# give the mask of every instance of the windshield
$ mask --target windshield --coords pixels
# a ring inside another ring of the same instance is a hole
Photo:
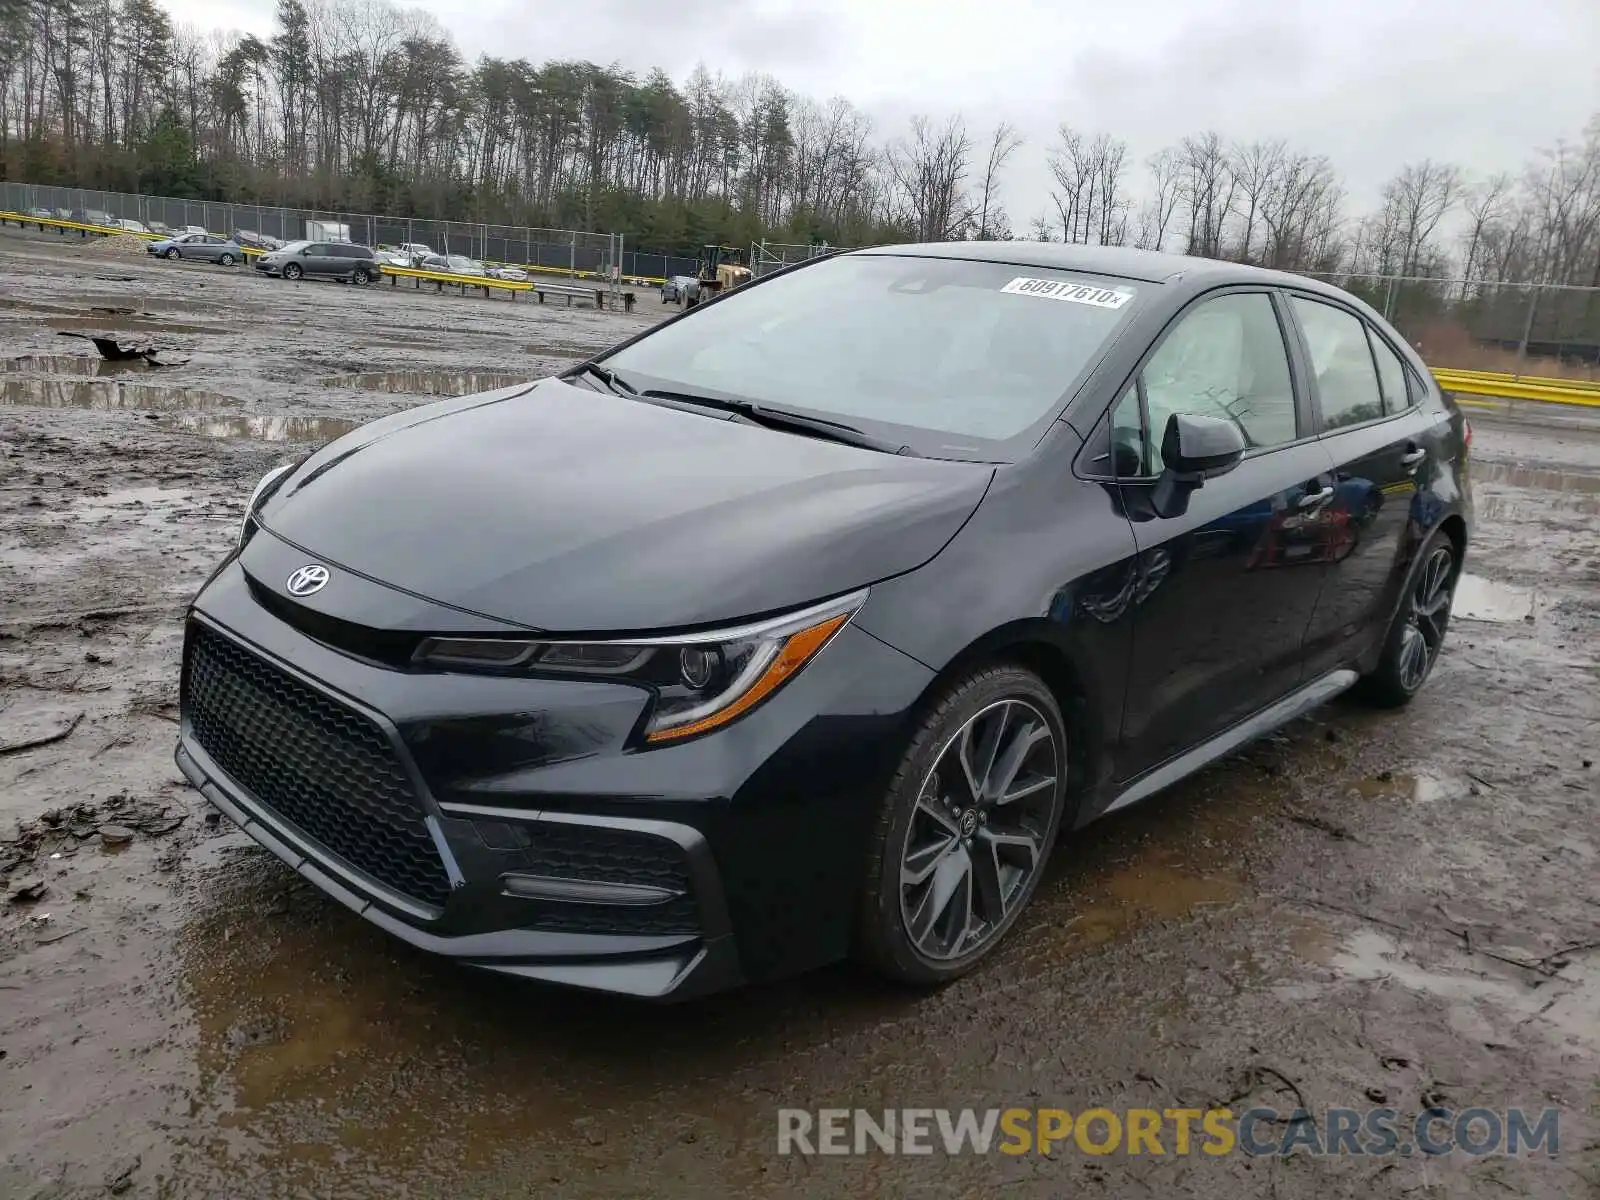
[[[712,393],[827,415],[857,426],[876,424],[935,434],[938,446],[918,445],[918,449],[970,451],[980,447],[946,445],[949,436],[998,444],[1019,437],[1050,415],[1134,308],[1138,289],[1122,280],[1039,267],[894,255],[847,255],[821,262],[729,296],[683,320],[671,323],[602,361],[645,387]]]
[[[295,241],[283,245],[280,249],[284,251],[297,251],[311,244],[306,241]]]

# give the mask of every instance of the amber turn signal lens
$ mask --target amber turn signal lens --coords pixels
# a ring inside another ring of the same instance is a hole
[[[646,742],[657,743],[697,735],[726,724],[750,709],[775,690],[817,653],[849,618],[850,613],[842,613],[789,636],[771,663],[759,678],[725,707],[696,721],[651,732],[646,737]]]

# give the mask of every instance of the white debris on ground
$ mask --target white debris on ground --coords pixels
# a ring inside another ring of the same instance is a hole
[[[85,245],[84,249],[85,253],[102,257],[111,257],[144,258],[147,253],[148,240],[133,234],[118,234],[99,238]]]

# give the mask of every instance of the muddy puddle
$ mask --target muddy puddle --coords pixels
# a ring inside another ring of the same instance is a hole
[[[480,393],[532,382],[532,378],[526,373],[498,372],[461,372],[414,370],[351,373],[326,377],[321,380],[323,387],[354,390],[453,397]]]
[[[1463,572],[1458,582],[1454,601],[1450,610],[1457,619],[1494,623],[1513,623],[1532,619],[1535,611],[1535,598],[1531,589],[1488,579],[1468,572]]]
[[[0,374],[0,406],[140,413],[155,418],[160,427],[221,439],[245,439],[270,442],[322,443],[344,435],[363,422],[357,420],[330,416],[272,415],[236,415],[215,411],[237,405],[233,398],[198,388],[134,382],[121,378],[112,379],[11,376]],[[127,364],[103,363],[106,368],[123,367]]]
[[[0,373],[40,376],[61,376],[84,378],[145,373],[162,369],[152,367],[142,358],[114,361],[95,356],[63,354],[28,354],[0,360]]]
[[[46,408],[74,408],[104,411],[169,411],[226,407],[235,403],[231,398],[204,389],[137,382],[123,378],[97,379],[54,377],[0,376],[0,405]]]
[[[174,413],[163,418],[163,425],[218,439],[246,439],[269,442],[322,443],[344,435],[361,425],[361,421],[343,418],[312,416],[222,416],[197,413]]]

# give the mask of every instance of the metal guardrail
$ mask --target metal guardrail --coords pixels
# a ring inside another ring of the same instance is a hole
[[[1437,368],[1432,372],[1441,387],[1453,393],[1503,400],[1527,400],[1553,404],[1600,408],[1600,382],[1566,380],[1519,376],[1504,373],[1465,371]]]
[[[592,299],[598,309],[605,310],[607,297],[612,294],[608,286],[601,284],[588,286],[552,283],[541,280],[517,281],[497,279],[492,277],[460,274],[378,264],[380,275],[389,277],[391,286],[398,286],[399,279],[414,279],[419,290],[423,281],[434,281],[441,292],[446,284],[460,285],[464,293],[466,288],[482,288],[486,297],[494,290],[508,292],[513,300],[518,292],[534,292],[542,304],[546,295],[567,296],[569,307],[573,298]],[[626,311],[632,311],[635,301],[634,293],[623,289],[620,293]]]

